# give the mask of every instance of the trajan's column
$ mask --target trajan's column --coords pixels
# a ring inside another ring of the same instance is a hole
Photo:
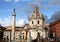
[[[12,18],[12,42],[15,42],[15,32],[16,20],[16,15],[15,10],[14,8],[14,12],[12,16],[13,20]]]

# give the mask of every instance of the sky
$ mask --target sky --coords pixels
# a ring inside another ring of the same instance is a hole
[[[30,15],[30,13],[31,15],[34,9],[34,6],[37,4],[39,7],[39,12],[43,14],[43,15],[47,17],[47,19],[50,19],[53,14],[58,11],[60,11],[60,0],[0,0],[0,23],[3,27],[4,26],[12,25],[12,19],[13,9],[16,9],[16,24],[17,26],[21,26],[25,24],[26,23],[28,23],[28,19]]]

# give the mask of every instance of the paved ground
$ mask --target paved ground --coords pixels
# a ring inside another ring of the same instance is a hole
[[[0,42],[7,42],[4,40],[0,40]]]

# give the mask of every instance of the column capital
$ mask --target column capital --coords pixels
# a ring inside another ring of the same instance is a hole
[[[12,17],[13,16],[16,16],[16,13],[14,8],[13,13]]]

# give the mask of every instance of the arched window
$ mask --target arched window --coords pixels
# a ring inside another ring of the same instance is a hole
[[[33,20],[32,23],[33,25]]]
[[[38,23],[39,25],[39,21],[38,19]]]

